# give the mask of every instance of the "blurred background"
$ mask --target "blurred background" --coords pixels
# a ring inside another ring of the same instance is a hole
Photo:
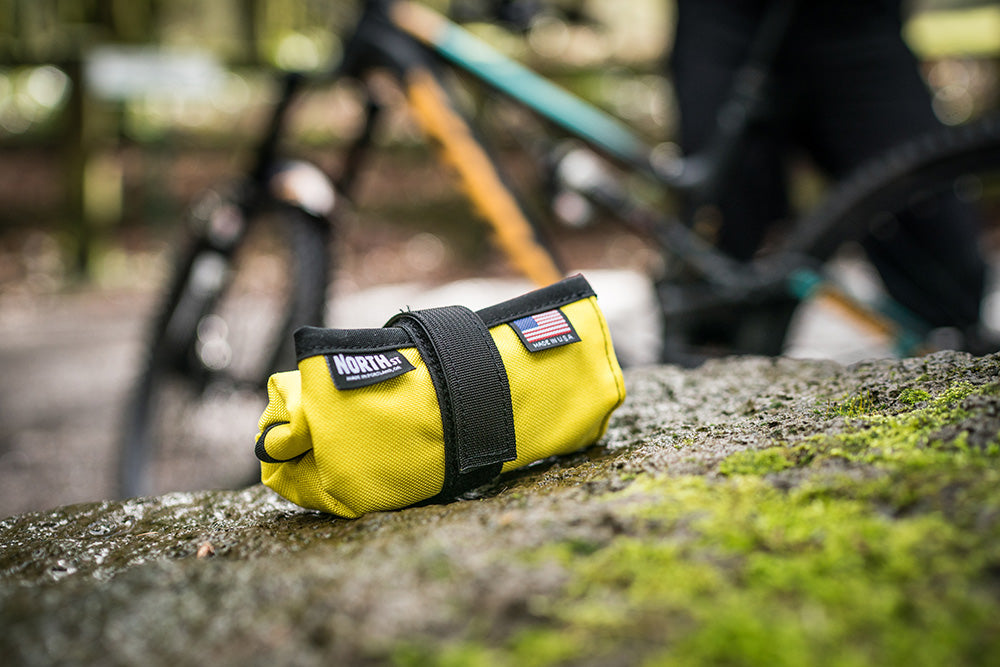
[[[202,189],[236,172],[243,164],[274,94],[275,70],[323,71],[338,59],[341,29],[352,24],[359,4],[337,0],[1,0],[0,5],[0,426],[0,516],[106,497],[111,493],[112,445],[121,404],[136,365],[141,335],[155,288],[162,282],[185,205]],[[427,157],[407,116],[393,115],[378,138],[379,155],[358,199],[358,214],[343,222],[338,237],[337,291],[344,294],[405,281],[437,285],[457,278],[511,275],[509,270],[492,252],[484,232],[463,222],[470,216],[439,167]],[[672,3],[661,0],[553,0],[564,12],[542,14],[526,34],[515,34],[482,21],[469,27],[495,46],[629,122],[652,141],[670,140],[676,119],[669,83],[661,76],[672,36]],[[964,0],[914,0],[904,34],[921,61],[941,121],[960,125],[997,107],[1000,57],[1000,3]],[[293,150],[327,167],[359,120],[358,96],[347,86],[312,91],[297,110]],[[562,233],[560,246],[573,266],[646,269],[656,258],[636,239],[601,227]],[[428,1],[442,11],[475,5],[477,0]],[[804,198],[819,187],[805,168],[799,185]]]

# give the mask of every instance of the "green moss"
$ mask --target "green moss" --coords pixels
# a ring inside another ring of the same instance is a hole
[[[563,542],[550,546],[548,554],[572,572],[564,597],[551,607],[547,628],[532,628],[532,638],[539,643],[579,642],[584,656],[614,655],[624,646],[642,646],[653,664],[762,664],[773,665],[902,664],[975,664],[979,657],[1000,649],[1000,621],[991,572],[999,532],[995,523],[987,535],[969,535],[935,511],[902,519],[888,517],[869,501],[877,485],[855,485],[856,493],[823,498],[814,487],[786,493],[757,478],[744,476],[713,483],[694,477],[639,481],[626,494],[625,513],[633,512],[645,521],[645,531],[618,539],[585,557]]]
[[[903,390],[898,397],[898,399],[901,403],[912,406],[927,400],[931,398],[930,393],[922,389],[910,387]]]
[[[577,661],[585,655],[582,649],[586,644],[570,634],[552,632],[544,628],[529,628],[518,633],[509,641],[511,664],[526,667],[542,666]]]
[[[729,456],[719,465],[719,473],[726,475],[749,474],[761,475],[773,472],[777,472],[796,465],[789,449],[782,447],[771,447],[761,450],[744,450]]]
[[[390,663],[399,667],[544,667],[552,665],[577,663],[585,658],[588,645],[585,637],[575,637],[568,631],[554,631],[549,627],[529,628],[515,633],[504,642],[494,645],[485,642],[462,640],[441,643],[413,642],[397,646],[390,656]]]
[[[433,665],[437,667],[492,667],[502,663],[503,657],[493,650],[474,643],[461,642],[434,647],[421,644],[404,644],[396,648],[391,657],[391,664],[401,667],[421,667]]]
[[[975,389],[967,383],[960,383],[951,387],[936,398],[929,400],[930,395],[915,389],[901,397],[901,402],[910,405],[925,404],[924,407],[895,415],[879,414],[869,394],[864,393],[830,408],[830,414],[851,417],[848,430],[840,433],[815,435],[793,445],[785,444],[757,450],[745,450],[734,453],[721,462],[717,471],[724,475],[764,475],[795,467],[804,467],[833,459],[854,464],[888,464],[917,466],[954,464],[957,456],[969,453],[969,445],[964,431],[957,431],[946,438],[941,437],[942,429],[959,422],[970,414],[961,407],[963,400],[975,392],[989,392],[992,387]],[[1000,449],[1000,437],[996,446],[977,453],[993,458]]]
[[[614,516],[622,532],[611,539],[590,539],[580,528],[521,555],[527,568],[560,567],[568,583],[557,594],[532,602],[521,623],[501,637],[466,637],[443,648],[426,645],[396,653],[398,665],[488,664],[493,665],[629,664],[662,665],[977,665],[1000,653],[1000,485],[999,446],[974,445],[963,428],[975,407],[974,394],[996,393],[997,386],[975,388],[963,382],[932,398],[913,391],[897,401],[914,409],[888,416],[869,399],[848,399],[843,410],[852,415],[846,431],[732,455],[719,465],[720,476],[637,477],[628,488],[593,500],[594,517]],[[790,483],[775,484],[785,474]]]
[[[848,397],[838,402],[830,403],[826,411],[828,416],[839,416],[851,418],[860,417],[877,413],[883,407],[875,399],[870,391],[864,391],[854,396]]]
[[[966,398],[974,394],[989,394],[996,390],[995,384],[976,388],[965,381],[952,386],[933,400],[921,390],[904,391],[900,398],[903,404],[925,406],[895,415],[878,414],[866,393],[831,408],[834,414],[852,416],[848,430],[840,433],[815,435],[791,446],[787,445],[734,453],[720,464],[719,472],[726,475],[745,474],[766,474],[792,467],[802,467],[830,460],[856,464],[922,467],[937,465],[951,466],[957,464],[992,465],[1000,450],[1000,434],[974,452],[970,449],[967,433],[959,428],[945,429],[959,424],[970,415],[962,406]]]

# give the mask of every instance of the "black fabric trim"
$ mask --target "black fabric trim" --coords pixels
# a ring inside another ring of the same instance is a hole
[[[312,356],[356,350],[373,351],[381,351],[415,346],[407,332],[399,328],[357,329],[331,329],[306,326],[295,331],[294,340],[298,362]]]
[[[539,312],[563,306],[576,301],[596,295],[592,288],[582,275],[578,274],[553,284],[496,305],[476,311],[488,328]]]
[[[405,329],[415,341],[432,377],[441,411],[445,446],[445,480],[440,496],[450,499],[490,481],[500,473],[502,464],[517,458],[513,413],[507,374],[499,352],[487,328],[477,314],[462,305],[401,313],[390,320],[388,325]]]
[[[261,461],[267,463],[282,463],[294,461],[304,456],[304,453],[289,459],[281,460],[271,457],[267,452],[265,446],[266,437],[271,430],[278,426],[290,424],[288,421],[282,421],[280,422],[275,422],[269,425],[262,431],[261,436],[257,439],[255,447],[255,455]]]
[[[313,356],[353,350],[380,351],[414,346],[415,342],[407,331],[398,327],[386,327],[378,329],[329,329],[314,327],[302,327],[295,332],[294,336],[296,352],[298,361]],[[563,306],[596,295],[583,275],[578,274],[558,282],[493,306],[482,309],[476,313],[488,329],[537,312]]]

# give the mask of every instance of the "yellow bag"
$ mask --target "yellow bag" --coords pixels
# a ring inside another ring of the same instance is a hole
[[[572,452],[593,443],[604,434],[610,415],[625,399],[624,383],[607,327],[590,286],[580,275],[475,313],[461,306],[402,312],[380,329],[337,330],[306,327],[295,333],[299,370],[273,374],[268,383],[269,404],[260,419],[256,447],[264,483],[299,506],[354,518],[367,512],[402,508],[428,499],[446,501],[492,480],[496,475],[547,457]]]

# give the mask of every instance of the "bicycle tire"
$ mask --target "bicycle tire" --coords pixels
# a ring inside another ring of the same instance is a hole
[[[1000,181],[1000,117],[990,117],[968,125],[944,129],[906,143],[862,167],[831,193],[826,202],[806,219],[787,247],[825,262],[844,241],[859,241],[868,249],[884,278],[893,283],[894,298],[910,302],[905,318],[916,313],[926,331],[942,325],[964,331],[966,342],[957,341],[959,346],[978,352],[981,343],[974,340],[983,331],[975,321],[981,305],[983,281],[982,261],[976,257],[983,244],[984,225],[994,213]],[[953,224],[968,226],[964,232],[945,236],[912,226],[921,209],[930,210],[946,206],[954,213]]]
[[[265,382],[272,372],[295,368],[292,333],[299,325],[323,323],[330,272],[329,224],[290,206],[248,216],[246,236],[229,252],[217,253],[205,225],[200,225],[174,263],[173,278],[152,323],[144,366],[129,397],[119,448],[117,489],[122,497],[160,494],[165,492],[234,487],[250,483],[259,472],[251,447],[257,419],[266,403]],[[175,325],[187,292],[199,289],[199,264],[206,256],[224,264],[226,279],[205,296],[194,324]],[[217,197],[214,205],[238,208],[231,200]]]
[[[943,128],[905,143],[871,160],[854,171],[830,192],[822,204],[806,216],[782,248],[823,260],[828,259],[845,240],[856,240],[868,232],[872,218],[920,195],[947,186],[962,176],[1000,170],[1000,116],[991,116],[963,126]]]
[[[889,220],[943,192],[965,190],[959,198],[971,204],[969,194],[977,191],[993,198],[984,200],[1000,209],[1000,117],[988,117],[968,125],[942,129],[906,142],[858,168],[831,190],[820,205],[803,218],[771,255],[776,258],[789,257],[809,258],[810,263],[828,261],[846,242],[863,240],[872,230],[873,222]],[[692,366],[719,354],[777,354],[782,351],[795,303],[789,297],[778,294],[749,303],[721,302],[704,313],[690,309],[676,288],[660,287],[666,315],[665,329],[677,339],[664,351],[664,360]],[[953,279],[950,269],[930,254],[912,262],[919,289],[934,290]],[[993,350],[994,342],[969,329],[960,344],[972,352]],[[712,347],[691,343],[702,339],[704,324],[713,330],[725,329],[726,335]],[[932,326],[921,323],[897,305],[891,309],[918,329],[908,333],[926,335]],[[944,291],[946,295],[957,292],[954,283]],[[704,299],[694,296],[692,303],[697,304]],[[978,187],[969,187],[969,181],[978,183]]]

